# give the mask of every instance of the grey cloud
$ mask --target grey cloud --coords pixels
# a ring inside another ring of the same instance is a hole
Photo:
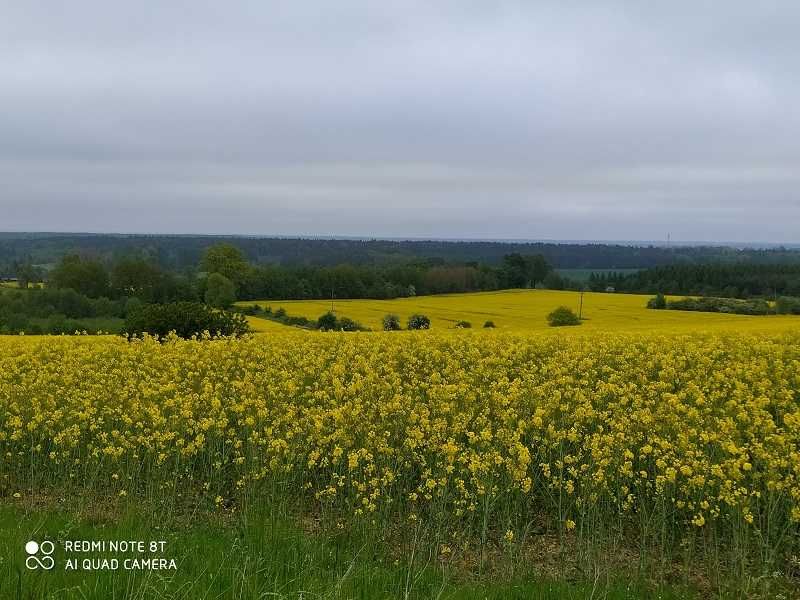
[[[793,27],[800,16],[800,6],[793,2],[556,3],[506,2],[376,3],[150,2],[124,4],[88,1],[66,6],[43,2],[12,3],[0,21],[0,229],[539,238],[662,239],[752,240],[797,242],[798,196],[800,42]]]

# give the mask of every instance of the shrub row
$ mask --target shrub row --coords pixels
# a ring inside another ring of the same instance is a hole
[[[310,329],[318,329],[324,331],[366,331],[370,330],[358,322],[346,317],[337,318],[335,314],[331,311],[326,312],[315,321],[302,316],[289,316],[283,307],[274,310],[269,306],[263,308],[255,304],[249,306],[237,307],[236,310],[246,315],[256,316],[278,322],[286,325]]]
[[[704,297],[696,298],[688,298],[666,301],[661,294],[649,300],[647,306],[652,309],[664,309],[686,311],[711,312],[721,313],[751,315],[766,315],[774,312],[767,301],[762,299],[754,299],[746,300],[727,298]]]
[[[188,338],[208,332],[213,335],[228,336],[241,336],[251,331],[243,314],[214,309],[202,303],[184,301],[167,304],[144,304],[128,312],[125,323],[125,332],[130,336],[139,336],[145,333],[161,337],[165,336],[174,331],[179,337]]]

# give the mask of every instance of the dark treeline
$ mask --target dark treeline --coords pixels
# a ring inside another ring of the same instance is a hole
[[[591,274],[588,284],[591,290],[602,291],[610,287],[621,292],[648,293],[659,293],[677,295],[717,296],[735,298],[747,298],[756,297],[773,298],[779,296],[800,296],[800,264],[780,264],[774,265],[738,264],[734,265],[716,264],[704,265],[672,265],[643,270],[632,274]]]
[[[500,267],[479,264],[451,265],[439,264],[439,261],[416,261],[405,265],[377,266],[340,265],[331,267],[317,266],[309,267],[253,266],[246,271],[239,281],[239,299],[303,299],[336,297],[341,298],[366,298],[383,299],[421,295],[493,290],[511,288],[534,287],[542,282],[551,270],[551,266],[540,256],[523,256],[519,254],[506,255]]]
[[[169,271],[146,257],[129,256],[110,261],[72,254],[64,255],[56,265],[47,270],[28,263],[20,265],[16,272],[17,291],[4,288],[0,294],[0,332],[37,331],[56,333],[81,329],[74,320],[104,318],[105,322],[95,327],[107,330],[121,327],[120,320],[128,319],[144,305],[150,306],[180,303],[203,303],[215,309],[228,309],[236,300],[338,298],[391,298],[430,294],[528,287],[537,287],[551,274],[552,268],[541,255],[527,256],[513,253],[505,256],[500,266],[474,264],[443,264],[441,260],[417,261],[401,265],[288,266],[251,264],[237,247],[227,244],[218,244],[207,248],[199,263],[187,272]]]
[[[332,266],[342,264],[361,266],[403,265],[418,260],[439,261],[443,264],[465,264],[472,263],[499,266],[507,254],[542,255],[547,262],[560,269],[613,269],[646,268],[671,264],[731,263],[786,264],[800,262],[800,249],[774,248],[770,249],[736,248],[717,246],[636,246],[632,245],[486,242],[359,240],[200,236],[76,234],[18,234],[0,233],[0,277],[12,277],[21,263],[47,267],[56,264],[64,255],[73,254],[93,257],[107,264],[132,255],[142,257],[164,269],[183,272],[195,267],[209,247],[221,243],[236,245],[250,263],[292,266]]]
[[[110,263],[90,257],[66,255],[49,272],[24,265],[16,271],[21,288],[42,280],[48,288],[71,289],[89,298],[116,298],[134,297],[149,303],[163,303],[184,300],[208,299],[208,295],[220,301],[209,304],[230,305],[234,300],[265,299],[359,298],[392,298],[418,295],[525,287],[534,287],[542,282],[553,269],[541,256],[506,255],[500,266],[469,264],[443,264],[441,260],[419,260],[400,265],[287,266],[251,264],[237,247],[227,244],[218,244],[207,249],[199,264],[187,273],[166,270],[147,258],[125,257]]]

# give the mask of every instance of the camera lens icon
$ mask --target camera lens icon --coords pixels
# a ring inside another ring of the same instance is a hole
[[[49,570],[53,568],[55,563],[54,558],[51,556],[54,551],[54,543],[48,540],[39,543],[33,540],[29,540],[25,545],[25,551],[28,555],[25,562],[28,569],[35,570],[40,568],[44,570]]]

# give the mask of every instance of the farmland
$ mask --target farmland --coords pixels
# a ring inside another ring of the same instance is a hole
[[[464,597],[490,597],[486,592],[465,593],[467,582],[559,581],[564,575],[581,583],[587,571],[609,591],[620,577],[647,590],[679,589],[682,596],[721,594],[746,586],[750,595],[772,596],[793,589],[800,516],[800,369],[800,337],[796,334],[711,333],[681,336],[644,333],[565,336],[556,332],[460,331],[377,333],[310,333],[283,327],[265,335],[215,341],[151,340],[129,343],[114,337],[8,337],[0,339],[0,483],[9,527],[38,525],[49,536],[120,529],[148,522],[183,549],[187,535],[199,536],[178,559],[184,571],[167,585],[173,597],[182,597],[179,586],[206,576],[197,546],[239,557],[228,566],[212,561],[215,578],[198,582],[219,597],[296,596],[301,589],[338,590],[339,597],[432,597],[440,586]],[[84,573],[61,573],[58,585],[75,590],[74,597],[106,597],[122,587],[144,596],[154,581],[104,573],[90,593]],[[43,591],[47,581],[23,572],[24,589]],[[16,580],[11,559],[0,566],[0,586]],[[296,553],[306,546],[328,548],[329,555],[310,550],[300,565]],[[322,580],[309,579],[308,569],[318,569]],[[240,583],[253,593],[237,595]]]
[[[547,314],[559,305],[566,305],[578,312],[581,294],[574,292],[543,290],[512,290],[506,291],[428,296],[387,300],[333,300],[240,302],[240,306],[256,304],[274,309],[284,308],[289,315],[315,319],[333,307],[337,315],[351,318],[372,329],[380,330],[382,317],[388,313],[398,314],[403,324],[410,314],[421,313],[430,317],[432,329],[450,329],[459,321],[469,321],[474,328],[479,328],[489,319],[500,329],[514,331],[541,331],[549,329],[546,319]],[[800,331],[800,318],[788,316],[755,317],[727,314],[691,313],[676,311],[655,311],[646,309],[647,295],[592,293],[584,293],[582,315],[585,320],[581,327],[570,330],[568,334],[601,332],[632,332],[689,333],[699,331],[745,332],[750,331]]]

